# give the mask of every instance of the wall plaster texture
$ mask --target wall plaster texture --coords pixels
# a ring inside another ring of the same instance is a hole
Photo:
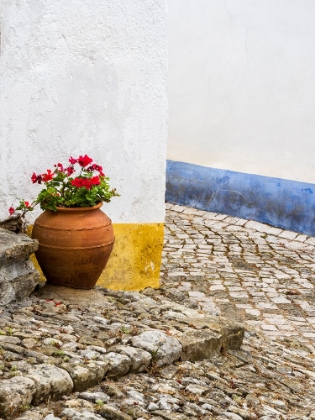
[[[32,172],[43,173],[56,162],[65,162],[68,157],[88,153],[102,166],[121,196],[102,208],[117,223],[155,223],[164,221],[165,164],[167,131],[167,36],[166,32],[167,14],[165,0],[122,0],[118,2],[93,0],[40,0],[1,0],[0,106],[0,219],[6,217],[9,206],[16,206],[19,198],[32,199],[39,191],[38,185],[34,186],[30,180]],[[39,212],[34,212],[31,222]]]
[[[168,0],[169,14],[169,62],[168,91],[170,116],[169,125],[168,159],[215,168],[311,183],[315,184],[315,118],[315,52],[314,48],[315,36],[314,16],[315,12],[315,2],[308,0],[289,0],[285,1],[263,0]]]

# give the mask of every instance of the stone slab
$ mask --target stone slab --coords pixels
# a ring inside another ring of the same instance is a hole
[[[31,293],[39,282],[39,273],[35,270],[33,265],[29,258],[30,255],[37,250],[38,246],[37,241],[33,240],[26,235],[22,234],[17,234],[5,229],[0,229],[0,305],[6,305],[13,301],[20,300],[30,295]]]

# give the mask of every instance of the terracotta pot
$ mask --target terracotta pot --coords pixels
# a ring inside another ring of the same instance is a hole
[[[31,237],[39,241],[39,248],[35,255],[48,283],[61,286],[84,289],[90,289],[94,287],[97,281],[106,265],[114,244],[114,235],[111,221],[100,209],[102,202],[93,207],[79,208],[58,208],[57,212],[46,210],[36,219]]]

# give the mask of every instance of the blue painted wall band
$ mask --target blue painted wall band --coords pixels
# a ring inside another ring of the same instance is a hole
[[[166,201],[171,203],[184,205],[207,211],[211,211],[266,223],[277,227],[315,236],[315,185],[313,184],[270,177],[211,168],[187,163],[168,160],[167,165]]]

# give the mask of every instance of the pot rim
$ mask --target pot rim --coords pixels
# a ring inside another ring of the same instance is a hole
[[[97,205],[89,207],[57,207],[57,211],[66,212],[76,212],[85,211],[83,212],[89,211],[96,210],[103,206],[103,202],[99,202]]]

